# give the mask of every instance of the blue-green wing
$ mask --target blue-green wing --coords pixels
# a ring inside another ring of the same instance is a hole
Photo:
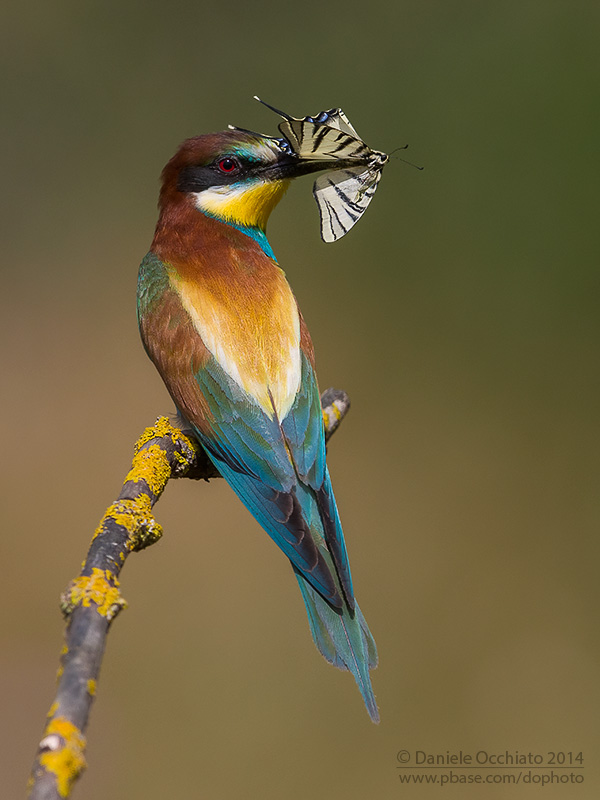
[[[317,382],[312,366],[303,352],[301,385],[291,410],[281,424],[282,430],[288,444],[300,481],[314,490],[314,496],[317,506],[322,535],[332,556],[348,605],[353,608],[354,602],[351,575],[344,537],[326,462],[325,438],[321,405]]]
[[[308,521],[309,517],[304,512],[296,490],[298,479],[277,417],[270,418],[262,409],[222,368],[213,356],[207,364],[194,374],[211,414],[209,435],[196,429],[196,435],[217,468],[260,524],[307,579],[334,607],[341,607],[343,602],[327,562],[317,546]]]

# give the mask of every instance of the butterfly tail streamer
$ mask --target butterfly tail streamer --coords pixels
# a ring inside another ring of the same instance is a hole
[[[341,612],[334,610],[294,566],[294,570],[306,608],[311,632],[315,645],[327,661],[340,669],[350,671],[355,679],[364,701],[371,720],[377,724],[380,720],[379,713],[371,683],[369,671],[377,666],[378,660],[376,646],[372,635],[358,605],[352,613],[347,607]]]

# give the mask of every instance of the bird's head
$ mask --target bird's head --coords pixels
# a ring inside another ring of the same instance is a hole
[[[235,225],[264,231],[269,215],[288,187],[291,179],[313,172],[340,166],[340,161],[324,160],[304,160],[295,155],[285,140],[236,129],[194,137],[184,141],[163,171],[160,207],[165,212],[170,205],[184,203],[205,214]]]

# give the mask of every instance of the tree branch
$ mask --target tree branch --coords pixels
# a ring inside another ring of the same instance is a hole
[[[86,729],[110,625],[126,604],[119,591],[119,576],[127,556],[156,542],[162,534],[161,527],[154,518],[152,510],[170,478],[210,479],[221,476],[191,435],[162,416],[153,426],[146,429],[135,445],[133,463],[117,499],[106,511],[94,535],[80,575],[69,584],[61,598],[61,609],[67,621],[56,695],[48,713],[46,726],[36,754],[28,787],[30,800],[61,800],[69,796],[74,783],[85,767]],[[333,434],[350,407],[349,397],[342,391],[328,388],[321,398],[327,440]]]

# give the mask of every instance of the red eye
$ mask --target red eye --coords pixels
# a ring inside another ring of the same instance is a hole
[[[237,161],[230,157],[225,157],[218,161],[218,166],[221,171],[225,173],[231,173],[237,169],[239,165]]]

